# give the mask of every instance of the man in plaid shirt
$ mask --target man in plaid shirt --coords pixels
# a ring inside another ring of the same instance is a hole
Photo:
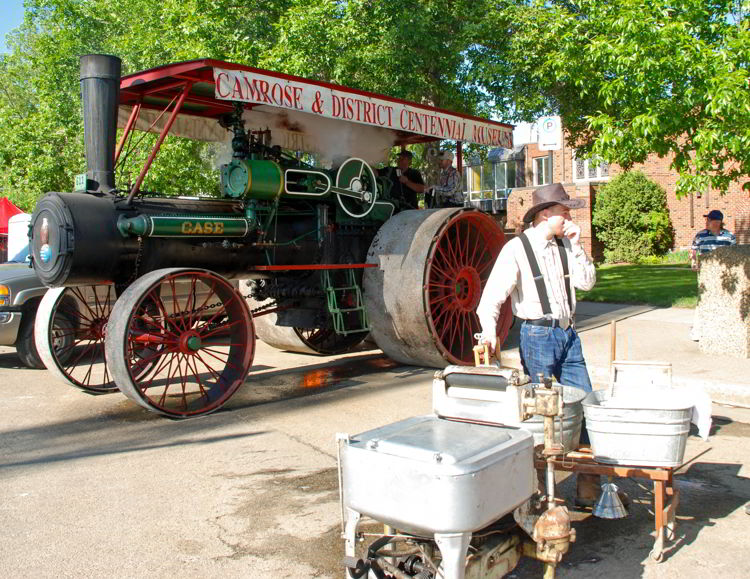
[[[433,193],[431,201],[429,199],[427,204],[433,207],[464,207],[464,202],[463,194],[461,190],[461,178],[456,168],[452,166],[453,158],[453,154],[449,151],[445,151],[439,156],[440,170],[437,184],[432,187]]]

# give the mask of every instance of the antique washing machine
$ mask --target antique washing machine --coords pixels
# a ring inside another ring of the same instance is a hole
[[[534,384],[511,368],[450,366],[436,373],[433,385],[433,414],[409,418],[353,436],[338,435],[340,488],[344,523],[345,557],[348,578],[486,579],[502,577],[514,568],[523,554],[542,560],[546,564],[545,577],[554,575],[554,569],[574,539],[566,507],[557,506],[554,497],[554,477],[547,479],[547,494],[539,493],[534,463],[534,434],[518,425],[536,413],[545,417],[545,452],[550,456],[564,453],[559,434],[555,435],[555,420],[563,418],[563,388],[546,383]],[[357,530],[363,515],[386,525],[386,531],[371,543],[364,554],[357,549],[364,535]],[[450,418],[440,415],[448,410]]]

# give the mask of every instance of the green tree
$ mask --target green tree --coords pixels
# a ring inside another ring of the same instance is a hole
[[[79,55],[96,52],[116,54],[123,60],[123,74],[171,62],[204,57],[231,60],[254,64],[275,40],[275,22],[288,4],[284,1],[268,2],[261,0],[239,3],[229,0],[163,0],[157,3],[146,0],[26,0],[24,22],[9,38],[10,53],[0,57],[0,191],[26,210],[31,210],[39,196],[48,191],[66,191],[71,189],[74,175],[85,170],[78,65]],[[173,193],[212,193],[218,189],[217,179],[204,144],[168,137],[144,184],[144,189]],[[149,134],[122,169],[122,188],[129,178],[135,179],[156,137]]]
[[[641,258],[664,254],[672,247],[673,233],[667,206],[665,190],[638,171],[628,171],[617,176],[598,190],[593,209],[592,223],[596,237],[603,243],[605,262],[636,262]]]
[[[487,84],[499,105],[515,106],[517,118],[531,121],[542,114],[559,113],[574,143],[582,152],[628,168],[653,153],[673,159],[672,167],[679,172],[678,195],[705,190],[708,185],[725,192],[731,182],[750,174],[750,93],[747,74],[750,63],[750,21],[747,16],[747,3],[734,0],[622,0],[608,3],[596,0],[540,1],[508,0],[481,24],[488,40],[475,48],[471,58],[476,76],[496,80]]]
[[[489,116],[492,112],[492,96],[477,81],[468,58],[471,47],[478,42],[484,31],[478,25],[496,3],[483,0],[405,0],[401,2],[383,2],[372,0],[296,0],[278,21],[279,41],[263,58],[261,65],[266,68],[427,104],[463,113]],[[415,146],[415,166],[423,167],[428,163],[421,155],[423,148]]]

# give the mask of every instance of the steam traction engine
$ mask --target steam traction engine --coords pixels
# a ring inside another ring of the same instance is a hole
[[[76,193],[47,193],[34,210],[30,232],[33,267],[49,289],[37,314],[37,347],[48,368],[67,382],[93,393],[118,389],[149,410],[180,418],[210,412],[224,404],[245,380],[253,360],[256,336],[281,349],[328,354],[349,351],[369,334],[388,356],[403,363],[441,367],[472,362],[472,335],[480,329],[474,310],[505,236],[491,217],[471,209],[409,210],[388,181],[370,166],[393,146],[450,138],[509,147],[511,127],[386,97],[213,60],[200,60],[165,66],[120,78],[120,60],[112,56],[90,55],[80,59],[87,171],[77,182]],[[165,137],[169,134],[231,144],[231,159],[221,166],[221,197],[170,197],[142,190],[144,179]],[[136,181],[124,189],[115,188],[115,172],[132,151],[136,129],[160,134]],[[352,156],[335,158],[329,169],[305,163],[297,150],[327,155],[336,137]],[[506,310],[497,328],[503,339],[512,316]],[[124,130],[115,147],[117,124]]]

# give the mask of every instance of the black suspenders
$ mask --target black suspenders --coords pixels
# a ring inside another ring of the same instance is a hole
[[[543,277],[540,270],[538,263],[526,233],[524,232],[519,236],[523,245],[537,290],[544,316],[551,315],[551,309]],[[565,280],[565,286],[571,317],[573,312],[572,299],[572,293],[567,254],[564,248],[563,241],[559,238],[555,237],[558,247]]]

